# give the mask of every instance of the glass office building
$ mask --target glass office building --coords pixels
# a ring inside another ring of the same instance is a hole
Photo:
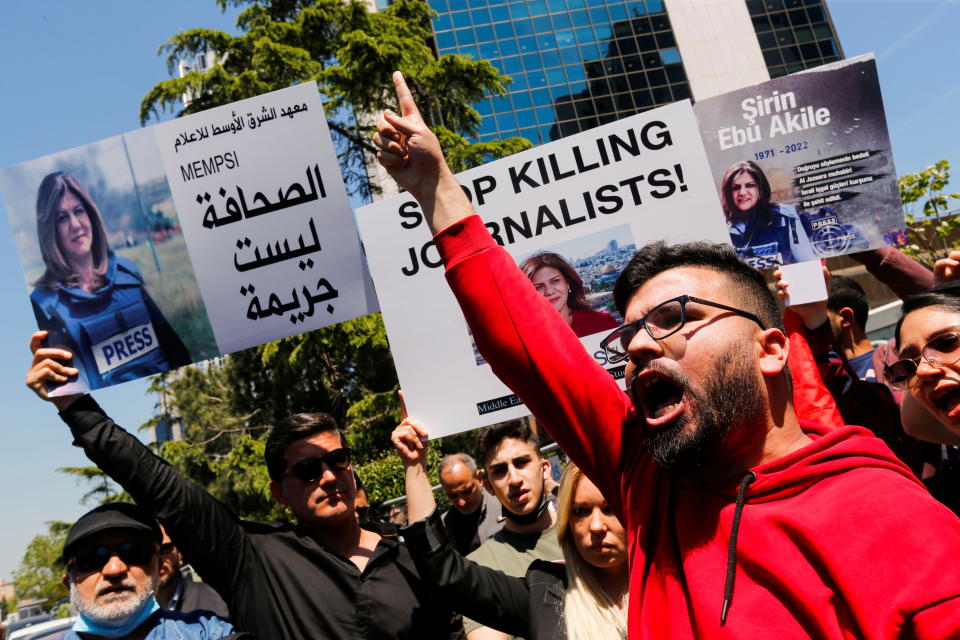
[[[475,106],[483,117],[479,140],[484,141],[520,135],[537,145],[657,106],[697,95],[691,88],[683,57],[683,46],[677,42],[674,20],[690,20],[690,12],[673,11],[683,0],[636,0],[631,2],[599,0],[429,0],[437,15],[433,22],[438,54],[460,54],[487,60],[513,79],[506,96],[484,100]],[[750,19],[769,76],[774,77],[839,59],[842,55],[823,0],[746,0],[746,11],[739,7],[745,21]]]

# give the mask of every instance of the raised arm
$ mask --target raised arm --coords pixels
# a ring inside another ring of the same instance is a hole
[[[409,523],[422,520],[435,511],[436,505],[426,466],[428,454],[428,432],[420,422],[405,416],[404,419],[392,433],[391,439],[404,467],[408,514]]]
[[[441,230],[473,214],[473,207],[446,163],[437,138],[424,122],[401,73],[397,71],[392,76],[401,112],[400,116],[389,110],[378,116],[376,123],[378,131],[372,139],[379,148],[378,160],[400,187],[407,190],[419,202],[432,233],[436,234]]]
[[[445,162],[437,139],[424,124],[401,75],[393,75],[402,112],[400,117],[387,111],[378,118],[378,131],[375,137],[381,163],[419,202],[435,235],[434,241],[446,267],[446,276],[480,349],[496,375],[519,396],[565,451],[616,506],[622,504],[620,493],[628,483],[622,471],[623,432],[639,438],[639,429],[623,429],[633,416],[631,404],[612,376],[595,362],[563,319],[542,295],[538,294],[511,256],[496,244],[480,220]],[[631,454],[642,455],[641,446],[630,446]]]
[[[239,522],[230,511],[205,491],[179,474],[173,467],[152,452],[135,437],[116,425],[89,395],[49,398],[45,389],[49,382],[60,382],[64,376],[72,375],[73,369],[60,362],[72,356],[65,350],[42,347],[45,332],[37,332],[31,337],[30,346],[35,355],[27,376],[27,385],[42,398],[52,402],[60,411],[60,415],[70,428],[76,445],[82,447],[88,458],[129,493],[139,505],[151,511],[164,525],[179,548],[192,559],[196,570],[230,603],[234,583],[239,580],[254,552]]]

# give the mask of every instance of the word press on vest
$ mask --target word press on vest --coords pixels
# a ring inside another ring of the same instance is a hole
[[[103,374],[140,357],[154,350],[159,346],[152,323],[148,323],[134,327],[124,332],[93,345],[93,351],[98,369]]]

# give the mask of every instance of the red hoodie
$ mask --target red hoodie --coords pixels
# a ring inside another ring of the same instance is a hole
[[[639,423],[629,398],[583,349],[568,326],[473,216],[442,231],[435,237],[451,283],[479,347],[497,375],[513,389],[564,450],[599,487],[625,524],[631,556],[629,631],[630,638],[960,638],[960,520],[934,500],[882,442],[858,426],[833,429],[802,423],[813,443],[778,460],[750,470],[742,483],[728,486],[704,485],[693,478],[664,472],[644,451]],[[720,622],[725,600],[730,607],[724,624]],[[739,489],[743,495],[743,507],[735,505]]]

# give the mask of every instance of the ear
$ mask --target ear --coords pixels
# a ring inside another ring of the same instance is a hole
[[[288,507],[282,484],[271,480],[269,486],[270,492],[275,501],[282,507],[284,508]]]
[[[545,481],[551,478],[551,464],[549,460],[545,458],[541,458],[541,462],[543,473],[543,478]]]
[[[485,490],[491,495],[496,495],[492,486],[488,479],[487,475],[483,469],[478,469],[478,478],[481,482]]]
[[[840,327],[847,328],[855,325],[855,314],[851,307],[842,307],[837,313],[840,319]]]
[[[774,328],[761,331],[758,338],[759,348],[759,365],[762,374],[767,377],[778,375],[784,370],[787,365],[789,352],[789,341],[781,330]]]

